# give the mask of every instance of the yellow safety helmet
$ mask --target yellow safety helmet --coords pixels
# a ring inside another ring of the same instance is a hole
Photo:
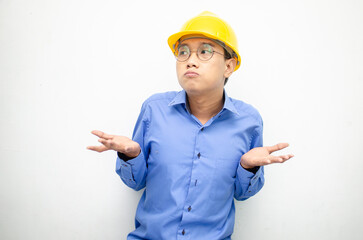
[[[240,66],[241,58],[238,52],[238,44],[236,36],[233,30],[229,24],[211,12],[206,11],[189,20],[184,24],[179,32],[172,35],[168,38],[168,44],[173,53],[175,54],[180,40],[183,36],[190,35],[202,35],[208,38],[216,40],[222,44],[224,44],[228,47],[233,50],[232,57],[236,58],[237,64],[234,70],[235,72]]]

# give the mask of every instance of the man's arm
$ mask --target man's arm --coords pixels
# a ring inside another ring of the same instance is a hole
[[[240,163],[237,170],[237,174],[235,184],[235,198],[238,200],[245,200],[254,195],[263,187],[264,183],[264,166],[274,163],[283,163],[294,156],[291,154],[276,156],[270,154],[274,152],[285,148],[290,145],[287,143],[280,143],[273,146],[269,146],[263,147],[262,134],[262,124],[261,127],[257,128],[256,131],[251,140],[250,150],[241,157]]]
[[[242,164],[242,156],[240,162],[238,165],[235,184],[235,192],[234,197],[238,200],[245,200],[254,195],[263,187],[264,183],[264,170],[263,166],[245,167]],[[250,149],[257,147],[261,147],[263,145],[262,128],[262,123],[261,126],[257,128],[254,134],[251,139]]]
[[[99,137],[99,142],[104,145],[98,146],[89,146],[88,149],[100,152],[111,150],[117,151],[116,172],[127,186],[135,190],[139,190],[145,187],[145,181],[147,170],[146,162],[148,150],[145,148],[144,139],[145,133],[147,129],[146,125],[147,119],[145,111],[145,106],[143,105],[141,112],[135,126],[133,136],[133,140],[123,136],[110,135],[97,130],[92,131],[93,134]]]

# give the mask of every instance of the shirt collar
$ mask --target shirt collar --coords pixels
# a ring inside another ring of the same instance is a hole
[[[185,90],[181,90],[183,91],[178,92],[176,96],[172,100],[169,104],[168,106],[172,106],[180,104],[185,104],[186,107],[187,105],[186,93]],[[225,90],[224,91],[224,100],[225,98],[223,109],[224,109],[228,110],[237,115],[239,115],[238,111],[237,110],[231,100],[228,96]]]
[[[223,108],[228,110],[237,115],[240,115],[237,110],[235,106],[231,100],[228,96],[225,90],[224,91],[224,95],[225,99],[224,106]]]
[[[172,100],[169,104],[168,106],[172,106],[180,104],[184,104],[187,105],[186,102],[186,94],[185,90],[183,90],[177,93],[177,94]]]

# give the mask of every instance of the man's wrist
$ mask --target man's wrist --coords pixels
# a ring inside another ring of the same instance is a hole
[[[247,170],[248,169],[254,168],[256,166],[250,166],[246,165],[241,162],[240,163],[240,164],[243,168]]]
[[[245,166],[244,164],[240,163],[241,167],[246,170],[253,173],[254,174],[258,171],[260,167],[259,166],[255,166],[249,167],[251,166]]]
[[[118,157],[123,160],[126,161],[136,158],[141,152],[141,148],[139,152],[136,156],[135,154],[133,155],[128,155],[121,152],[117,151]]]

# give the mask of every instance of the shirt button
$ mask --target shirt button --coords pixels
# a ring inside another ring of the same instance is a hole
[[[188,212],[190,212],[192,208],[191,207],[190,205],[188,208]]]
[[[199,152],[197,156],[199,159],[201,155]]]
[[[204,129],[204,127],[202,127],[201,130],[202,132]]]
[[[183,228],[182,235],[185,235],[185,230]]]

